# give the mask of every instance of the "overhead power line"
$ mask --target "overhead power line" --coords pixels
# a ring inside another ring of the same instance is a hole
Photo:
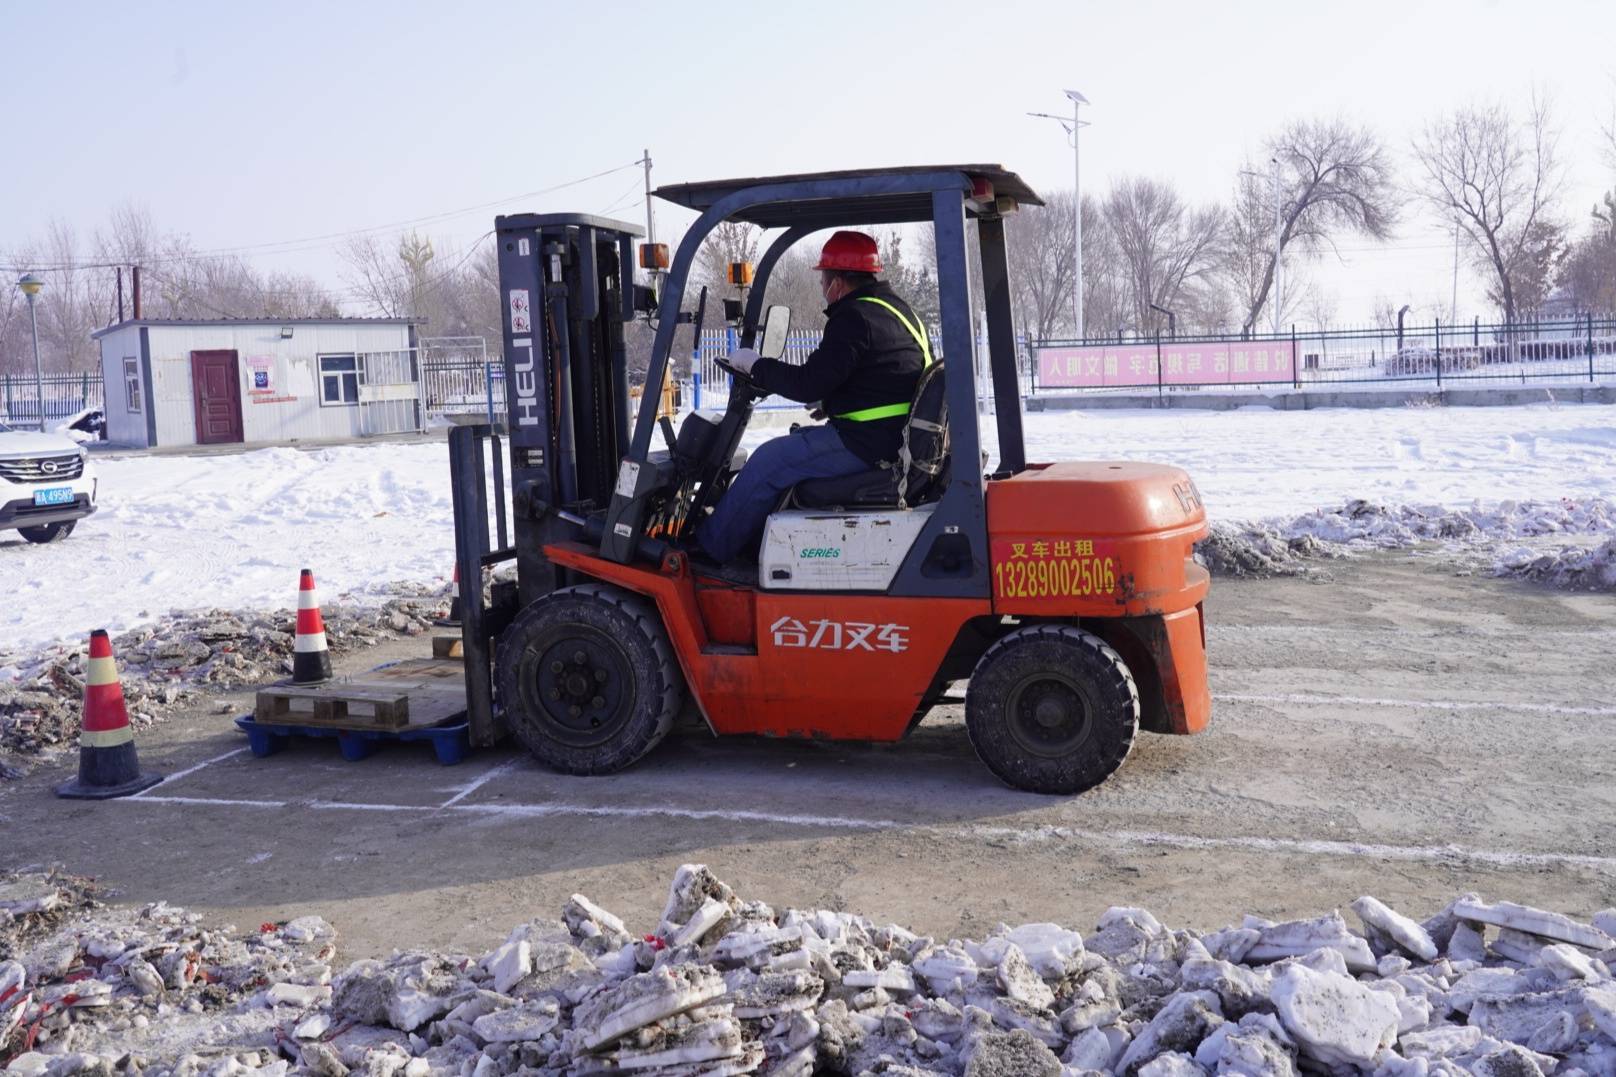
[[[330,246],[343,239],[417,225],[440,222],[581,185],[641,165],[638,159],[631,162],[562,183],[480,204],[390,223],[296,239],[205,250],[167,256],[156,256],[139,259],[142,266],[217,259],[252,253],[265,254],[291,253]],[[129,259],[117,262],[61,262],[0,267],[9,272],[67,272],[84,269],[111,268],[129,264]]]

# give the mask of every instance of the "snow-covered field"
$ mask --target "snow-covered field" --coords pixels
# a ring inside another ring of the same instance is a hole
[[[444,582],[452,566],[452,522],[446,446],[434,443],[364,445],[308,451],[269,449],[234,455],[129,457],[99,461],[101,508],[61,544],[30,546],[12,532],[0,532],[0,653],[99,628],[123,629],[175,608],[292,606],[300,567],[314,568],[323,595],[380,593],[392,581]],[[1076,411],[1027,414],[1028,455],[1035,460],[1109,457],[1174,462],[1191,472],[1213,517],[1225,520],[1289,519],[1359,497],[1388,506],[1486,507],[1509,501],[1616,499],[1616,406],[1535,406],[1504,408],[1414,408],[1280,412],[1258,407],[1232,411]],[[778,430],[758,430],[754,442]]]

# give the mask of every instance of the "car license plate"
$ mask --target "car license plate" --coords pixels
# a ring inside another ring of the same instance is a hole
[[[39,506],[72,504],[74,500],[72,488],[63,486],[38,490],[34,491],[34,505]]]

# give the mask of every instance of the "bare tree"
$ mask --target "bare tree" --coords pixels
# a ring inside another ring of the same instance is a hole
[[[1337,296],[1316,281],[1310,281],[1303,288],[1293,290],[1301,293],[1300,305],[1304,316],[1309,324],[1318,331],[1329,330],[1335,322],[1338,310]]]
[[[729,267],[734,262],[757,262],[762,232],[757,226],[741,221],[727,220],[722,222],[710,232],[703,243],[697,258],[697,287],[705,283],[714,296],[727,295],[732,298],[739,297],[740,289],[729,284]]]
[[[1133,328],[1142,333],[1167,326],[1154,307],[1176,309],[1225,259],[1223,246],[1226,216],[1219,207],[1190,208],[1169,183],[1142,177],[1129,177],[1118,182],[1104,202],[1103,215],[1116,248]]]
[[[47,229],[44,251],[45,261],[56,268],[38,300],[39,329],[42,364],[46,369],[64,372],[83,372],[99,366],[99,353],[89,335],[110,320],[104,299],[111,293],[100,278],[105,275],[101,270],[85,267],[81,264],[89,260],[81,249],[77,233],[71,225],[61,220],[52,220]]]
[[[816,256],[809,243],[799,243],[785,253],[773,267],[767,286],[767,304],[772,305],[786,305],[792,309],[792,330],[816,331],[824,326],[823,299],[820,288],[820,274],[813,267],[816,261]]]
[[[1041,340],[1053,339],[1061,330],[1072,331],[1072,298],[1074,258],[1072,196],[1068,190],[1049,195],[1043,208],[1025,207],[1007,218],[1005,224],[1007,251],[1017,322],[1031,338]]]
[[[159,258],[164,242],[148,209],[138,203],[124,202],[113,209],[104,227],[95,230],[95,238],[98,260],[131,266],[151,264]]]
[[[1592,212],[1592,226],[1586,234],[1571,245],[1560,266],[1559,285],[1578,311],[1616,312],[1616,189],[1605,193]]]
[[[1075,332],[1072,304],[1072,276],[1075,262],[1072,191],[1059,189],[1047,195],[1044,207],[1024,207],[1006,219],[1006,238],[1016,323],[1034,340],[1048,340]],[[1083,199],[1083,318],[1091,336],[1106,336],[1120,324],[1121,299],[1115,247],[1098,203],[1091,196]]]
[[[373,232],[348,237],[337,249],[338,256],[346,267],[343,277],[360,304],[370,313],[385,317],[401,317],[405,315],[410,295],[410,283],[403,264],[398,260],[396,245]]]
[[[878,237],[884,279],[910,306],[926,326],[940,325],[940,304],[934,248],[936,239],[928,228],[922,233],[933,241],[929,244],[923,242],[906,247],[904,233],[894,227]]]
[[[1390,163],[1380,139],[1368,129],[1337,119],[1294,121],[1267,142],[1268,156],[1278,169],[1278,181],[1255,172],[1249,161],[1237,179],[1230,231],[1230,260],[1227,270],[1243,300],[1245,329],[1255,325],[1272,291],[1276,273],[1275,201],[1278,197],[1278,257],[1294,246],[1309,257],[1328,247],[1339,233],[1350,233],[1381,241],[1390,237],[1397,218],[1398,199]]]
[[[1520,312],[1531,309],[1544,298],[1551,264],[1564,239],[1564,227],[1554,218],[1562,184],[1556,156],[1558,134],[1553,127],[1549,101],[1535,91],[1522,120],[1501,104],[1476,104],[1437,118],[1414,142],[1413,149],[1424,173],[1418,194],[1443,216],[1455,218],[1469,241],[1473,261],[1491,277],[1488,297],[1502,308],[1506,321],[1514,322]]]
[[[5,254],[0,262],[12,267],[0,281],[0,374],[22,373],[31,363],[31,357],[25,360],[26,342],[29,333],[27,303],[20,289],[14,286],[14,279],[37,261],[31,249],[18,247]]]

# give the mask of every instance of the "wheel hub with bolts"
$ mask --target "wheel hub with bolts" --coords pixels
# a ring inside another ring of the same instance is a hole
[[[562,639],[546,648],[535,665],[537,696],[546,715],[561,728],[557,732],[590,738],[613,726],[620,698],[621,656],[614,654],[610,644],[592,639]]]
[[[1077,687],[1063,677],[1033,676],[1025,679],[1012,690],[1010,707],[1014,737],[1024,749],[1041,755],[1058,756],[1071,751],[1083,743],[1089,733],[1090,707]]]

